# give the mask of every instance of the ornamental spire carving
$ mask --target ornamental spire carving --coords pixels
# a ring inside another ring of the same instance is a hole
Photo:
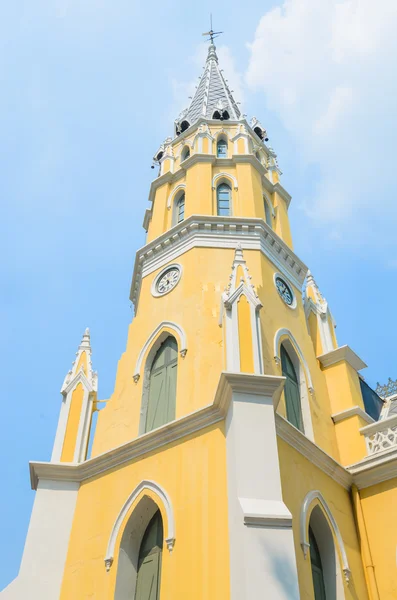
[[[93,371],[92,364],[92,353],[89,328],[86,328],[82,337],[80,344],[76,353],[76,359],[72,362],[72,367],[67,374],[65,378],[61,389],[61,393],[64,394],[66,390],[70,385],[80,374],[84,375],[93,391],[97,392],[97,381],[98,379],[97,372]]]
[[[261,306],[259,299],[252,281],[252,277],[249,272],[249,269],[244,258],[243,251],[241,244],[237,244],[234,259],[229,277],[229,282],[223,294],[223,301],[226,308],[230,308],[231,305],[243,292],[251,302],[256,306]]]
[[[183,133],[186,129],[192,125],[200,118],[239,121],[241,113],[229,87],[226,79],[225,79],[219,66],[218,58],[215,45],[210,43],[204,71],[201,77],[189,107],[183,111],[175,122],[176,130],[177,134]]]

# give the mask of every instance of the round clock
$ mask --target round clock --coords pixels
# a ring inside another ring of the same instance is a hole
[[[161,296],[166,294],[170,292],[177,284],[181,276],[181,269],[179,265],[171,265],[162,271],[156,278],[152,287],[152,294],[156,296]]]
[[[289,307],[293,308],[295,299],[292,291],[290,287],[278,274],[275,278],[275,284],[278,292],[280,296]]]

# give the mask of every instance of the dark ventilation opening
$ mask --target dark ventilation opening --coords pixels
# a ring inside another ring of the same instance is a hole
[[[222,115],[222,119],[224,120],[228,120],[230,119],[230,115],[229,115],[228,111],[224,110],[226,111],[223,111]]]
[[[216,119],[221,119],[221,113],[220,115],[219,111],[215,111],[213,114],[213,117],[211,118]]]
[[[182,122],[180,128],[181,128],[181,132],[183,132],[187,130],[190,126],[189,122],[185,120],[185,121]]]
[[[161,160],[162,156],[163,158],[164,153],[162,151],[157,154],[156,158],[158,161]]]
[[[254,131],[258,136],[262,141],[264,137],[263,133],[263,130],[261,128],[257,127],[256,128],[255,126]]]
[[[376,421],[378,421],[384,402],[368,384],[360,378],[360,384],[364,406],[366,413],[370,416]]]

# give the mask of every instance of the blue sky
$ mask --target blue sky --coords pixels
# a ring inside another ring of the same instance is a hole
[[[293,197],[290,212],[296,252],[312,270],[335,315],[339,344],[348,343],[370,366],[363,372],[370,386],[397,375],[394,337],[396,329],[395,302],[397,291],[395,140],[397,131],[396,100],[397,6],[393,0],[321,0],[289,0],[285,3],[251,0],[241,3],[227,1],[190,3],[176,1],[143,3],[132,0],[16,0],[0,3],[0,181],[2,216],[0,221],[1,283],[0,289],[2,390],[0,451],[3,458],[2,493],[0,497],[1,540],[0,589],[17,575],[34,496],[30,489],[28,460],[49,460],[61,401],[59,390],[86,326],[91,328],[94,367],[99,372],[99,396],[106,399],[112,392],[117,362],[125,347],[127,327],[133,315],[128,297],[135,251],[144,243],[143,218],[152,176],[151,157],[165,137],[172,133],[172,124],[198,80],[206,53],[200,34],[208,28],[209,12],[214,12],[214,26],[226,32],[218,41],[219,59],[245,113],[257,116],[266,127],[284,174],[281,182]]]

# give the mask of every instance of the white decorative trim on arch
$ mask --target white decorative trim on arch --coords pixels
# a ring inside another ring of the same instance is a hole
[[[277,364],[281,364],[280,354],[281,338],[285,336],[289,338],[304,368],[307,381],[307,385],[311,394],[312,394],[314,390],[309,369],[307,363],[301,350],[297,342],[292,333],[288,329],[284,328],[280,328],[275,334],[274,343],[274,358]]]
[[[238,183],[236,178],[231,174],[224,172],[214,175],[212,182],[212,187],[215,191],[216,187],[216,182],[220,180],[225,179],[230,181],[233,182],[233,186],[235,190],[238,190]]]
[[[146,341],[139,354],[136,364],[133,377],[135,382],[138,382],[143,359],[148,349],[161,331],[163,329],[167,329],[177,334],[179,338],[180,346],[180,355],[184,358],[187,352],[187,338],[185,333],[183,329],[177,324],[173,322],[169,321],[164,321],[159,324]]]
[[[337,523],[326,501],[320,491],[316,490],[311,490],[306,496],[302,504],[300,516],[300,541],[305,559],[306,559],[310,545],[308,537],[308,522],[311,511],[309,510],[314,500],[318,500],[321,508],[327,517],[338,544],[342,562],[342,568],[347,583],[349,583],[351,573],[343,540]]]
[[[114,523],[108,543],[104,561],[108,571],[113,563],[115,546],[118,535],[123,522],[131,507],[142,491],[146,489],[152,492],[158,496],[165,509],[167,517],[167,535],[165,541],[168,549],[171,553],[175,542],[175,522],[173,506],[167,492],[158,484],[150,480],[143,480],[134,490],[129,496],[120,511]]]
[[[173,200],[174,200],[179,192],[183,190],[184,192],[186,189],[186,184],[180,184],[174,188],[171,192],[168,198],[167,203],[167,210],[171,209]]]
[[[301,405],[304,433],[310,440],[314,441],[314,434],[311,414],[310,397],[314,395],[314,391],[310,373],[307,363],[301,350],[296,340],[291,332],[285,328],[281,328],[276,332],[274,340],[274,358],[277,365],[281,365],[280,349],[283,342],[296,371],[299,383]]]

